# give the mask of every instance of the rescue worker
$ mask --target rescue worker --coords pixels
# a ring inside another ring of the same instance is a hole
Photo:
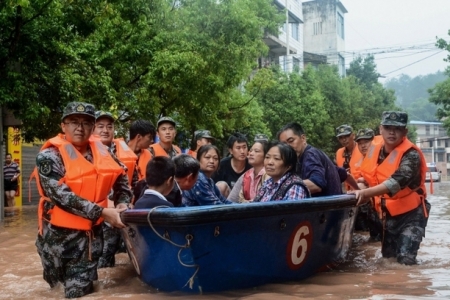
[[[120,212],[126,210],[132,196],[124,170],[99,140],[90,139],[95,119],[95,109],[93,105],[81,102],[71,102],[64,108],[61,125],[62,133],[46,142],[37,156],[35,174],[38,188],[41,198],[38,211],[39,231],[36,242],[37,250],[41,258],[44,278],[52,288],[60,282],[64,285],[65,295],[68,298],[80,297],[93,292],[93,281],[97,279],[97,264],[103,248],[102,225],[103,220],[117,228],[125,228],[120,218]],[[107,208],[107,196],[112,188],[114,192],[112,199],[116,208]]]
[[[131,125],[129,131],[129,136],[128,147],[136,154],[138,158],[135,165],[133,169],[133,173],[131,183],[131,187],[133,191],[135,200],[139,199],[142,188],[145,188],[145,180],[146,167],[148,163],[152,158],[152,155],[148,149],[151,144],[153,143],[156,133],[154,125],[150,122],[145,120],[135,120]],[[139,185],[138,182],[143,184],[143,186]]]
[[[149,149],[153,156],[166,156],[171,158],[182,153],[179,147],[173,144],[176,134],[176,123],[172,118],[168,117],[163,117],[158,120],[157,125],[157,133],[159,138],[159,142],[152,144]]]
[[[425,232],[430,205],[426,199],[425,176],[427,169],[425,159],[420,149],[406,138],[408,131],[406,127],[408,116],[405,112],[393,111],[384,111],[381,119],[380,132],[384,143],[372,144],[361,166],[361,172],[369,188],[356,191],[348,192],[353,193],[358,201],[357,206],[368,202],[374,196],[374,207],[377,212],[382,223],[382,255],[387,258],[395,257],[400,264],[412,265],[417,263],[416,258],[419,247]]]
[[[370,234],[370,238],[374,241],[381,241],[382,229],[381,223],[376,212],[372,206],[373,205],[369,202],[365,204],[358,207],[358,214],[357,218],[355,222],[355,229],[368,230]],[[359,161],[355,162],[351,167],[354,175],[356,179],[362,181],[358,183],[359,189],[368,187],[364,184],[364,180],[361,174],[361,165],[371,145],[375,142],[374,139],[375,135],[373,129],[368,128],[358,130],[355,140],[357,144],[358,149],[362,155]]]
[[[357,179],[354,166],[357,162],[361,160],[362,156],[356,144],[355,139],[355,135],[351,126],[345,124],[336,128],[336,136],[338,140],[342,147],[337,150],[336,155],[336,163],[338,167],[342,167],[348,171],[353,178]],[[349,184],[345,184],[346,191],[353,189]]]
[[[198,130],[194,132],[195,147],[194,145],[195,150],[189,149],[188,154],[193,157],[197,159],[197,152],[200,147],[204,145],[210,144],[215,140],[211,135],[210,131],[208,130]]]
[[[95,115],[96,117],[95,125],[93,135],[98,137],[105,146],[107,146],[111,154],[119,160],[127,175],[129,185],[131,188],[131,180],[137,159],[136,155],[127,145],[123,139],[114,139],[115,124],[115,119],[111,113],[103,111],[97,111]],[[104,242],[102,255],[99,260],[98,268],[113,267],[115,266],[115,254],[119,252],[125,252],[125,246],[121,236],[120,230],[112,227],[109,223],[103,221],[103,236]],[[108,199],[108,207],[114,207],[114,202]]]

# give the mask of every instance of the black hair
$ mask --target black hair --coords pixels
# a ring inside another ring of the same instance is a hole
[[[6,153],[5,155],[5,159],[7,155],[8,157],[8,155],[11,156],[12,159],[12,154],[10,153]]]
[[[253,144],[253,145],[257,143],[260,143],[262,145],[263,149],[264,155],[267,154],[267,153],[269,149],[269,142],[262,140],[257,140],[259,141],[255,141]]]
[[[300,136],[304,134],[306,134],[305,133],[302,127],[299,123],[293,122],[292,122],[283,126],[277,134],[277,138],[278,140],[281,134],[282,133],[288,130],[292,130],[295,135]]]
[[[298,160],[297,155],[294,149],[288,144],[283,142],[275,141],[269,145],[269,150],[274,147],[276,147],[279,149],[281,157],[285,166],[290,167],[289,171],[287,172],[292,172],[296,170],[297,158]]]
[[[247,145],[248,148],[248,141],[245,135],[237,132],[237,133],[232,134],[227,141],[227,147],[230,149],[232,149],[235,142],[241,143],[245,142]]]
[[[211,144],[207,144],[200,147],[197,153],[197,160],[200,161],[201,157],[210,150],[213,149],[216,151],[220,161],[220,153],[219,149],[215,146]]]
[[[156,136],[156,131],[154,126],[150,121],[144,120],[137,120],[133,122],[132,121],[129,132],[130,134],[129,139],[132,140],[139,134],[143,136],[150,134],[151,134],[152,138]]]
[[[160,186],[167,180],[171,177],[175,177],[175,164],[171,158],[163,156],[156,156],[147,164],[146,169],[146,181],[149,186]]]
[[[183,178],[191,174],[195,175],[194,176],[194,178],[198,174],[200,167],[199,161],[191,156],[186,154],[182,154],[175,156],[173,159],[175,166],[175,177],[178,178]]]

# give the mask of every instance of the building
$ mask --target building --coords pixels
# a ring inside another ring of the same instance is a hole
[[[337,65],[340,76],[345,76],[345,59],[344,55],[345,47],[345,15],[348,11],[339,0],[315,0],[313,1],[303,2],[302,8],[303,14],[303,51],[311,54],[322,55],[326,56],[327,63]]]
[[[285,10],[287,6],[287,14],[286,21],[277,36],[267,33],[265,34],[264,41],[269,48],[269,52],[267,57],[263,57],[259,59],[259,67],[263,67],[278,63],[284,71],[291,72],[296,68],[303,69],[303,27],[302,4],[301,0],[274,0],[274,4],[281,10]]]
[[[442,122],[428,122],[411,120],[409,124],[416,128],[417,138],[416,144],[422,151],[427,162],[436,164],[437,169],[442,172],[442,178],[445,179],[450,175],[450,138],[447,134]]]

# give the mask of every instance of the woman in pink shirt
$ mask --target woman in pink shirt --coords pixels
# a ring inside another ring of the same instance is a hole
[[[236,183],[230,195],[232,197],[238,193],[238,202],[242,203],[247,202],[252,202],[258,190],[262,185],[262,183],[270,177],[266,173],[264,167],[264,162],[265,152],[267,152],[268,142],[264,139],[256,139],[255,137],[255,142],[249,151],[248,158],[248,162],[253,168],[250,169],[243,174]],[[231,200],[236,200],[229,197],[227,198]]]

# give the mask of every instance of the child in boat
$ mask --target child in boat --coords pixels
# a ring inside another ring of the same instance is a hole
[[[152,159],[147,165],[146,170],[146,176],[147,188],[144,193],[135,204],[135,209],[149,208],[153,208],[157,206],[166,206],[173,207],[173,204],[164,197],[171,192],[174,186],[175,166],[174,162],[169,157],[157,156]]]

